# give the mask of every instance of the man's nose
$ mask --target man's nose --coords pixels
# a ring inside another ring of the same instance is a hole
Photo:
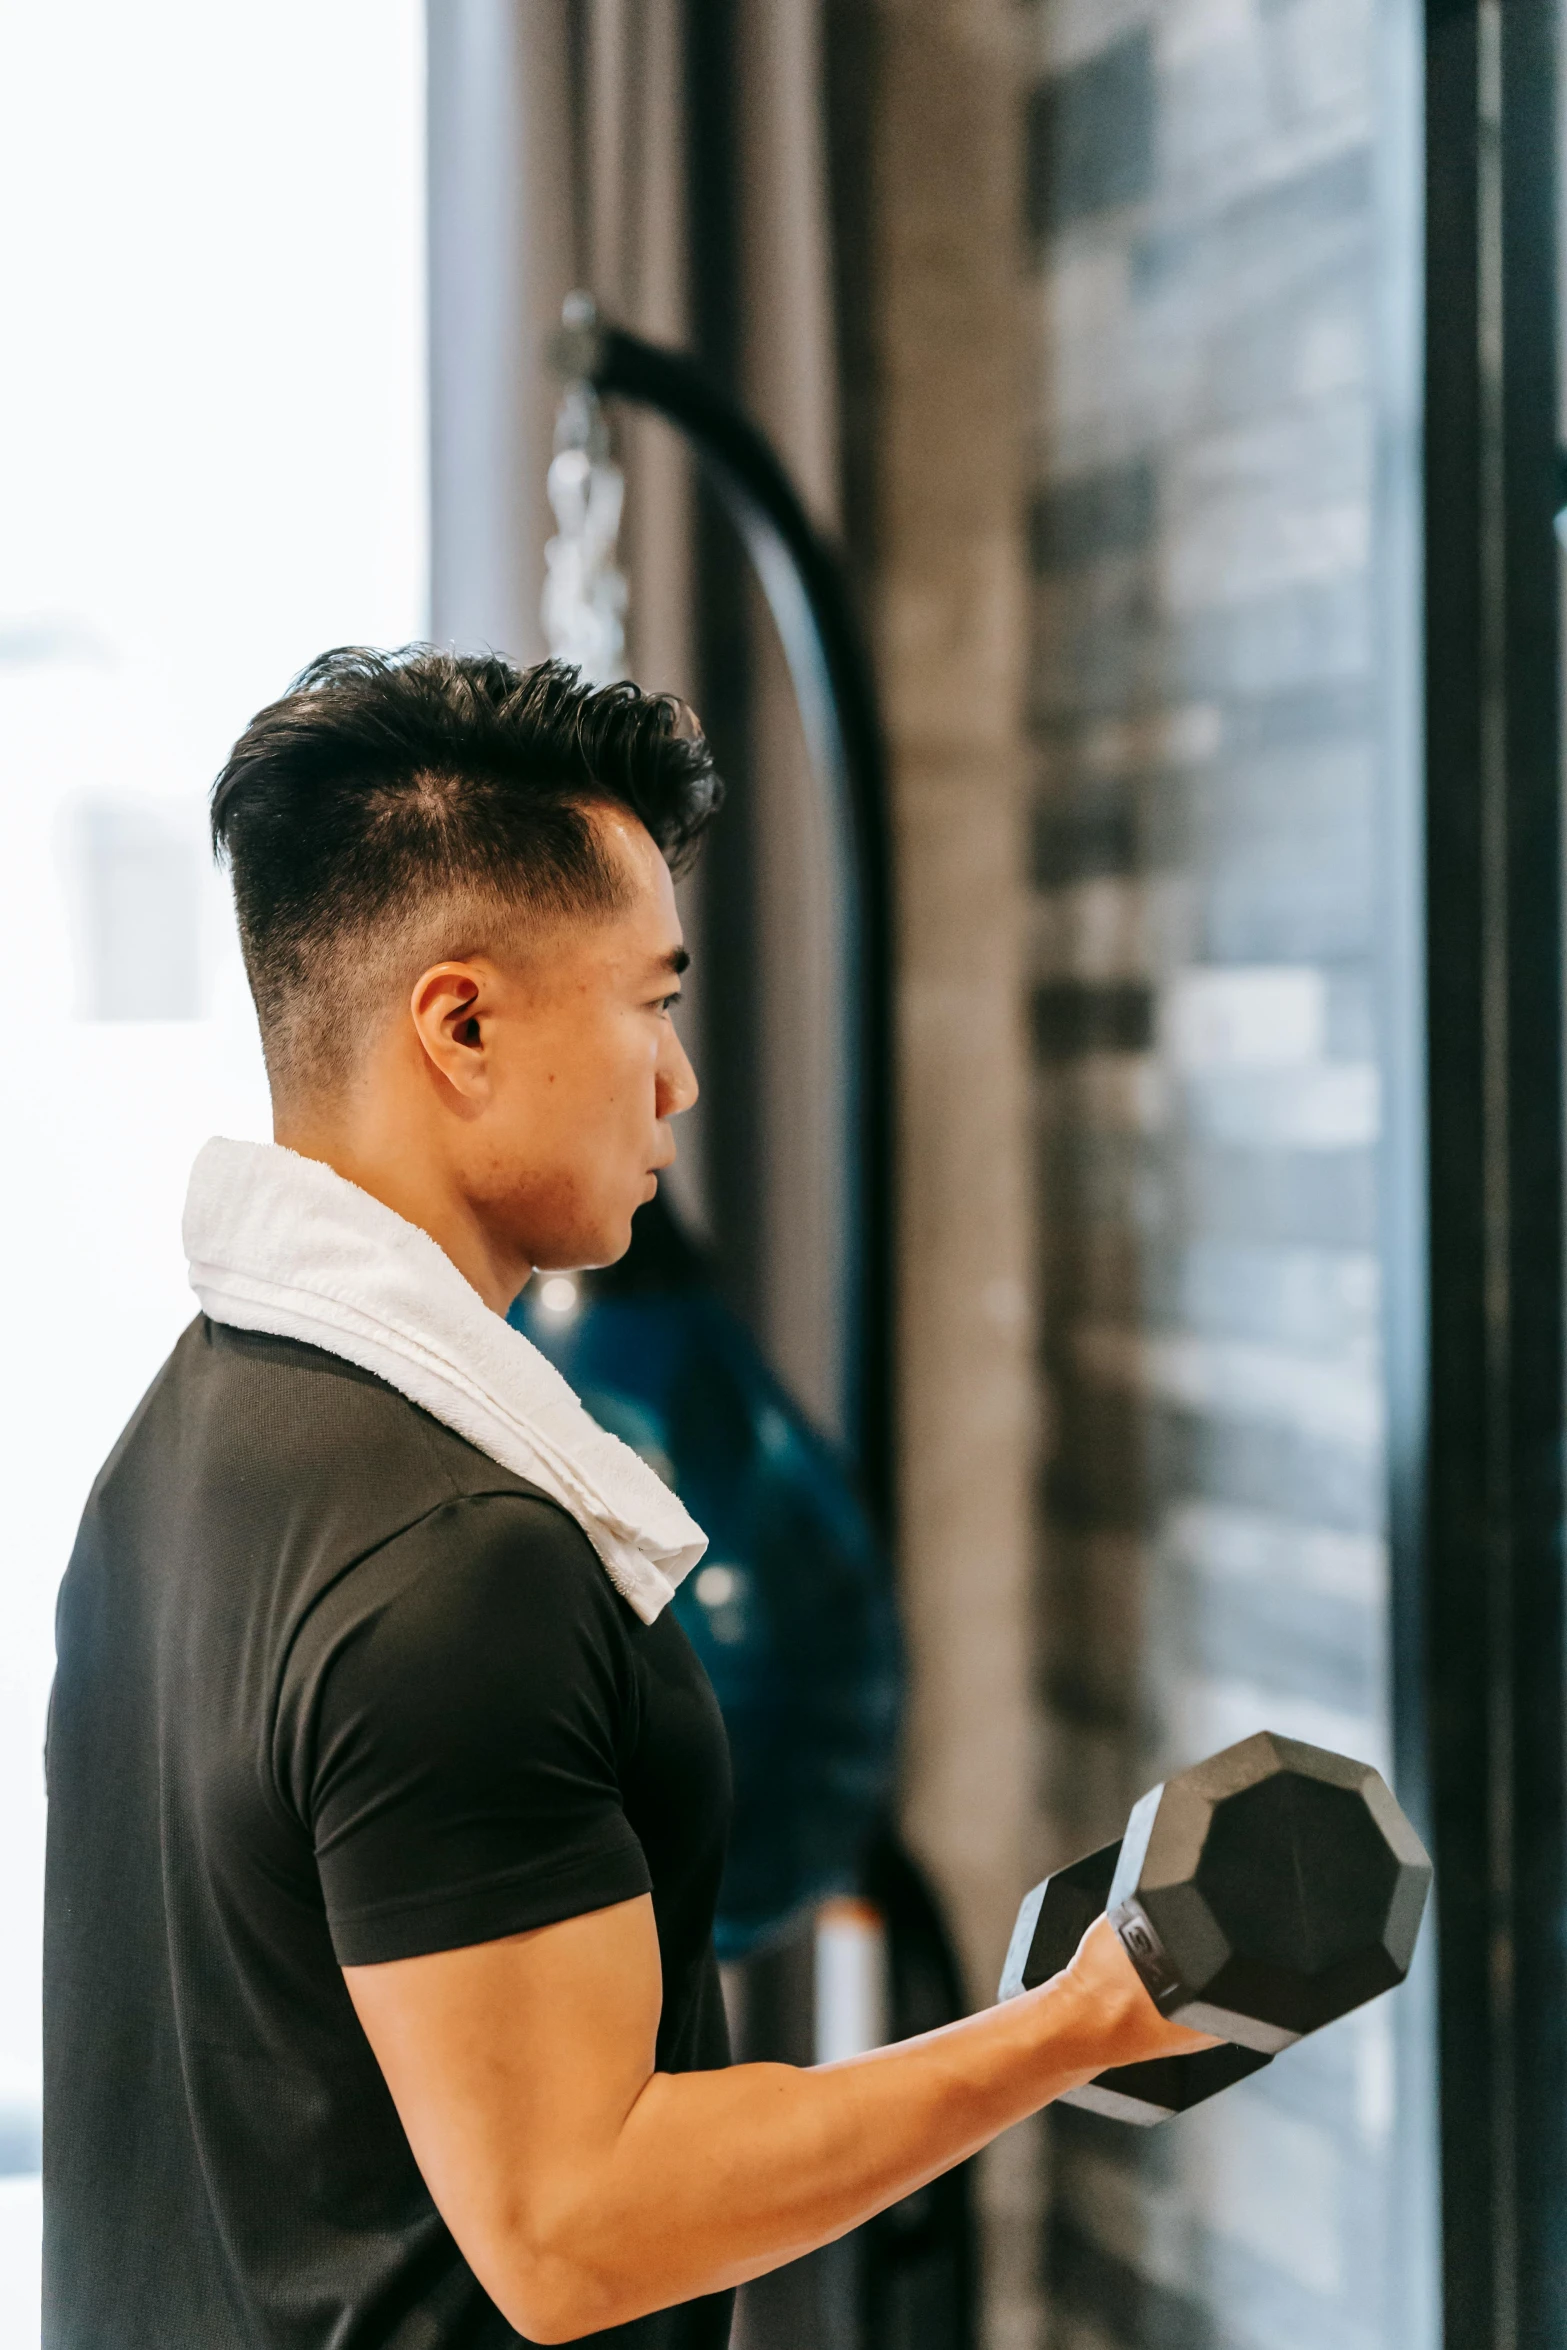
[[[658,1115],[662,1118],[672,1118],[691,1108],[698,1098],[699,1085],[689,1057],[678,1035],[671,1031],[671,1042],[660,1062],[658,1073]]]

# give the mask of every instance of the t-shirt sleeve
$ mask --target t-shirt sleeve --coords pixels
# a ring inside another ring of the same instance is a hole
[[[329,1928],[339,1964],[369,1964],[492,1940],[613,1904],[651,1890],[647,1861],[622,1808],[620,1762],[635,1734],[636,1684],[617,1597],[583,1532],[546,1500],[505,1492],[459,1498],[436,1510],[354,1567],[318,1605],[294,1646],[277,1713],[276,1775],[286,1802],[312,1835]]]

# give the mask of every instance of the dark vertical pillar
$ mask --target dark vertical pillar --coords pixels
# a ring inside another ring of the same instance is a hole
[[[1381,745],[1380,832],[1380,948],[1382,1123],[1379,1176],[1390,1598],[1390,1662],[1396,1787],[1425,1835],[1430,1836],[1424,1581],[1429,1392],[1426,921],[1422,682],[1422,300],[1423,0],[1381,0],[1378,13],[1377,137],[1374,152],[1382,260],[1379,275],[1380,410],[1373,536]],[[1435,1932],[1428,1927],[1412,1979],[1394,2005],[1395,2135],[1390,2161],[1386,2307],[1390,2350],[1435,2350],[1441,2327]]]
[[[867,96],[877,90],[880,69],[879,20],[872,0],[837,0],[828,13],[824,54],[824,91],[831,219],[834,329],[839,378],[844,549],[861,596],[867,594],[876,555],[877,433],[881,409],[881,387],[876,349],[874,221],[874,108]]]
[[[1567,2196],[1567,2078],[1563,2019],[1564,1656],[1561,1561],[1563,1362],[1559,591],[1553,523],[1557,429],[1555,0],[1428,0],[1427,21],[1426,647],[1431,1409],[1425,1628],[1433,1833],[1438,1874],[1445,2312],[1448,2350],[1553,2350],[1567,2341],[1562,2209]]]
[[[702,872],[702,983],[708,1207],[721,1274],[732,1304],[759,1328],[763,1274],[760,1246],[760,1107],[756,828],[747,768],[751,701],[751,584],[740,542],[709,484],[698,481],[695,534],[695,632],[701,715],[730,793],[705,850]],[[742,355],[737,0],[686,0],[686,101],[691,335],[697,357],[727,391],[737,393]]]
[[[693,617],[700,714],[729,789],[725,805],[705,847],[701,869],[702,1037],[708,1214],[721,1280],[731,1303],[760,1334],[763,1324],[765,1269],[760,1228],[762,1100],[757,830],[750,767],[753,586],[743,546],[711,485],[698,475],[693,538]],[[739,118],[739,8],[736,0],[685,0],[685,96],[690,337],[693,351],[709,374],[732,396],[739,396],[742,352]],[[809,1933],[745,1965],[743,2057],[808,2063],[812,2057],[811,1938]],[[822,2256],[790,2264],[742,2290],[734,2333],[742,2350],[814,2350],[821,2336]]]
[[[859,850],[865,886],[851,961],[859,997],[849,1057],[859,1090],[855,1145],[859,1229],[850,1235],[865,1298],[856,1333],[851,1333],[851,1446],[857,1452],[861,1487],[889,1544],[896,1541],[898,1384],[897,1161],[893,1035],[893,860],[890,813],[883,786],[880,821],[862,807]],[[839,386],[843,549],[867,637],[878,553],[877,491],[884,398],[877,350],[875,140],[883,63],[881,26],[873,0],[837,0],[824,17],[823,93],[830,205],[833,323]],[[879,715],[867,713],[879,734]]]
[[[1558,501],[1558,0],[1509,0],[1501,10],[1502,425],[1501,505],[1506,856],[1507,1449],[1504,1470],[1509,1531],[1512,2004],[1511,2177],[1516,2200],[1517,2340],[1535,2350],[1567,2344],[1567,1976],[1564,1966],[1564,1898],[1567,1894],[1567,1769],[1562,1535],[1564,1382],[1562,900],[1560,590],[1554,516]]]
[[[1480,315],[1480,26],[1478,6],[1433,0],[1427,11],[1426,667],[1431,1399],[1426,1622],[1432,1830],[1440,1916],[1439,2024],[1445,2333],[1448,2350],[1479,2350],[1494,2343],[1497,2038],[1492,2019],[1490,1617],[1494,1563],[1489,1554],[1486,1427],[1491,1407],[1485,1252],[1484,981],[1482,750],[1483,481]]]

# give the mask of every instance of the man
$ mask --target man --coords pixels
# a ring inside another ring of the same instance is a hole
[[[914,2042],[821,2069],[730,2066],[710,1932],[725,1833],[726,1749],[709,1688],[665,1602],[703,1544],[675,1496],[601,1430],[503,1315],[534,1268],[601,1265],[623,1252],[697,1086],[670,1017],[685,959],[670,878],[717,803],[709,752],[680,706],[622,686],[589,693],[567,672],[417,650],[327,654],[241,737],[213,793],[274,1093],[276,1146],[211,1143],[194,1174],[185,1235],[202,1306],[99,1476],[62,1591],[51,1729],[46,1951],[45,2340],[48,2350],[431,2350],[582,2339],[682,2350],[723,2343],[733,2286],[850,2229],[1098,2069],[1205,2044],[1159,2018],[1107,1927],[1044,1989]]]

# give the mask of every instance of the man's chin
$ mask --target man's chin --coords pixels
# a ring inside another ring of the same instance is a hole
[[[634,1238],[630,1213],[616,1224],[608,1224],[590,1237],[580,1236],[571,1252],[570,1266],[563,1264],[559,1269],[574,1272],[590,1272],[604,1269],[618,1262],[627,1254]]]

